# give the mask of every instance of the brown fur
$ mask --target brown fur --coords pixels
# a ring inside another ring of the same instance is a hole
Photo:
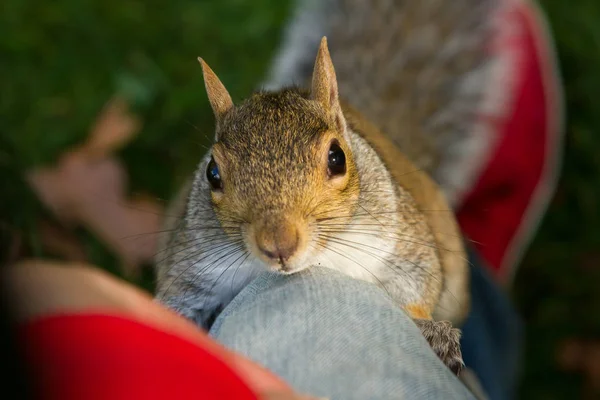
[[[229,104],[229,94],[209,66],[203,64],[208,96],[217,120],[216,141],[210,153],[201,163],[189,193],[184,217],[173,236],[164,246],[168,256],[159,263],[158,292],[165,302],[205,325],[244,286],[235,282],[235,264],[249,280],[260,269],[266,267],[282,273],[292,273],[314,265],[322,265],[379,285],[415,319],[430,319],[435,312],[459,320],[466,307],[466,267],[458,230],[442,194],[432,180],[413,166],[388,139],[350,107],[340,103],[335,72],[327,47],[327,41],[323,39],[315,64],[311,92],[292,88],[274,92],[256,93],[238,105]],[[346,157],[346,172],[341,175],[329,174],[328,153],[333,142],[339,144]],[[222,184],[212,189],[205,175],[210,156],[218,166]],[[434,324],[422,324],[430,332],[441,332],[449,338],[458,337],[455,332]],[[230,253],[237,258],[228,265],[222,261]],[[206,241],[212,235],[218,242],[217,248]],[[230,248],[229,253],[218,255],[223,248]],[[432,334],[427,339],[445,341]],[[453,341],[447,345],[454,349],[458,344]],[[456,361],[456,352],[452,352],[452,362]],[[277,258],[268,255],[279,251]]]
[[[299,253],[306,247],[307,218],[309,213],[330,217],[334,215],[344,215],[353,209],[358,195],[358,173],[352,161],[350,148],[344,137],[337,132],[331,119],[320,107],[308,98],[308,94],[290,90],[276,93],[256,93],[226,115],[217,133],[219,140],[214,146],[213,155],[222,172],[224,185],[223,195],[214,200],[215,211],[223,223],[232,220],[252,221],[248,233],[249,241],[254,247],[256,234],[263,237],[265,241],[275,241],[274,236],[279,232],[272,226],[286,222],[296,226],[300,237]],[[326,157],[329,143],[333,138],[337,139],[348,155],[348,172],[344,182],[329,183],[326,173]]]
[[[264,85],[270,89],[277,89],[293,83],[306,85],[310,83],[314,54],[323,35],[328,37],[332,58],[335,65],[340,95],[383,132],[416,166],[435,178],[453,205],[471,181],[481,162],[477,156],[489,146],[482,134],[476,116],[489,89],[488,81],[497,61],[486,49],[494,32],[493,15],[503,2],[492,0],[423,0],[401,1],[379,0],[296,0],[297,8],[286,28],[284,37]]]
[[[425,172],[418,168],[378,129],[348,104],[343,104],[344,112],[349,124],[367,140],[376,150],[389,169],[397,184],[407,190],[415,201],[426,219],[435,240],[435,245],[438,250],[445,283],[445,289],[439,302],[435,315],[436,319],[444,319],[452,321],[456,325],[461,325],[469,310],[468,266],[460,229],[448,203],[439,187]]]

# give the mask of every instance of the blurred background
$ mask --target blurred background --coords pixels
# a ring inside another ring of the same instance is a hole
[[[47,2],[29,0],[4,0],[0,6],[0,178],[2,185],[0,224],[3,264],[27,257],[53,257],[91,262],[152,291],[152,248],[166,202],[189,176],[212,139],[213,117],[205,95],[198,56],[205,58],[227,86],[235,102],[249,94],[264,77],[292,5],[289,0],[176,0],[166,1],[62,0]],[[560,183],[550,209],[519,270],[511,295],[527,323],[527,349],[520,394],[525,399],[581,398],[600,381],[600,136],[596,132],[600,126],[600,11],[600,1],[584,0],[569,3],[559,0],[543,0],[539,2],[546,14],[556,43],[566,95],[567,117],[565,153]],[[115,237],[110,230],[116,226],[128,234]],[[95,194],[92,199],[81,197],[82,187]]]

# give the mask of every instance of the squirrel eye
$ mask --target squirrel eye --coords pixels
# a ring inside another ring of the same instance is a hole
[[[338,142],[334,141],[330,146],[328,154],[328,172],[331,177],[345,174],[346,170],[346,160],[345,155]]]
[[[221,190],[223,187],[219,170],[218,166],[212,157],[208,164],[206,174],[207,179],[211,186],[213,190]]]

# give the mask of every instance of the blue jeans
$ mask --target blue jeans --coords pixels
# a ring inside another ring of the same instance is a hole
[[[475,372],[490,400],[504,400],[516,398],[516,394],[520,369],[524,334],[523,322],[515,310],[504,292],[492,279],[476,254],[470,250],[469,257],[471,264],[471,290],[472,304],[470,313],[462,329],[463,333],[461,343],[465,364]]]
[[[416,326],[405,313],[394,305],[382,290],[373,285],[352,279],[334,271],[317,267],[291,276],[286,276],[265,272],[244,289],[222,312],[211,329],[211,335],[228,347],[260,363],[287,381],[299,392],[331,399],[349,400],[354,399],[467,399],[474,398],[461,381],[448,370],[433,352]],[[475,370],[484,389],[491,399],[506,399],[514,386],[513,374],[501,370],[512,366],[514,360],[505,354],[512,354],[510,332],[507,338],[499,328],[507,325],[498,320],[503,312],[501,296],[497,299],[490,291],[479,272],[474,271],[474,309],[464,329],[463,350],[466,364]],[[489,310],[496,314],[484,315]]]

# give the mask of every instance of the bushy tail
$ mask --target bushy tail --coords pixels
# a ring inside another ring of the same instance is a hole
[[[478,114],[490,89],[488,84],[495,60],[488,46],[493,35],[493,16],[502,0],[303,0],[299,4],[285,34],[281,48],[274,61],[270,75],[264,86],[269,89],[295,84],[307,84],[310,78],[317,49],[322,36],[327,36],[338,79],[338,84],[341,96],[390,137],[416,165],[431,174],[439,182],[452,204],[477,166],[477,156],[489,142],[478,130]]]

